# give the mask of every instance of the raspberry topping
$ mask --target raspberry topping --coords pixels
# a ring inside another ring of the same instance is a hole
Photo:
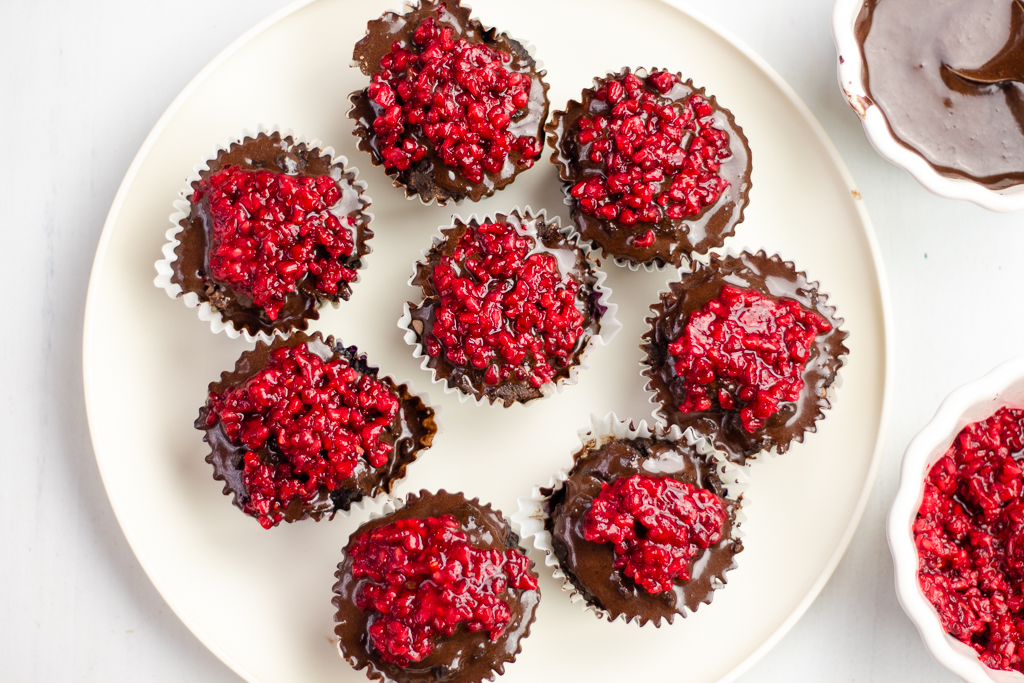
[[[584,522],[584,536],[587,541],[614,544],[614,567],[624,569],[625,574],[650,593],[655,594],[671,590],[675,579],[690,581],[689,564],[698,554],[720,540],[726,514],[722,501],[710,491],[671,478],[659,476],[635,475],[615,480],[612,484],[602,483],[601,493],[595,498]]]
[[[785,298],[775,300],[755,290],[725,285],[718,296],[690,315],[682,335],[668,346],[668,352],[674,358],[676,375],[685,379],[686,398],[677,408],[684,413],[710,410],[716,401],[722,410],[739,410],[741,422],[747,432],[752,433],[763,427],[766,420],[780,411],[780,401],[797,401],[804,384],[802,376],[816,336],[830,331],[833,327],[821,314],[803,308],[797,301]]]
[[[517,550],[478,549],[471,546],[457,519],[450,514],[438,518],[402,519],[359,536],[349,552],[353,561],[352,577],[370,579],[359,589],[355,601],[360,610],[377,612],[369,620],[369,641],[379,652],[383,660],[402,667],[421,660],[433,653],[435,636],[452,637],[460,623],[469,631],[486,630],[491,641],[497,641],[505,631],[512,615],[507,601],[502,596],[511,589],[537,590],[537,581],[529,572],[529,559]]]
[[[469,224],[450,255],[442,254],[433,270],[432,281],[439,298],[434,314],[435,319],[431,333],[425,337],[426,352],[433,357],[443,355],[451,364],[484,370],[484,380],[489,386],[510,380],[528,382],[534,389],[553,381],[557,366],[567,367],[582,337],[585,319],[578,302],[580,284],[568,274],[560,273],[558,259],[547,251],[532,251],[537,243],[532,236],[521,234],[509,223],[485,223],[475,227]]]
[[[314,275],[316,288],[326,296],[338,295],[339,284],[355,281],[356,272],[344,264],[353,251],[352,218],[335,216],[329,209],[341,200],[342,193],[336,181],[328,176],[292,176],[264,170],[256,171],[227,166],[199,183],[192,200],[195,204],[205,197],[208,201],[210,218],[208,259],[212,277],[251,299],[271,321],[276,320],[288,294],[296,291],[298,281],[310,274]]]
[[[230,442],[249,449],[244,455],[243,478],[248,497],[243,503],[244,512],[257,517],[263,528],[271,528],[283,519],[285,510],[294,499],[307,504],[323,489],[333,491],[353,475],[364,458],[374,469],[385,465],[394,446],[381,438],[399,416],[399,398],[389,386],[369,375],[361,375],[342,358],[326,362],[303,345],[275,348],[264,368],[241,384],[209,395],[207,425],[213,427],[219,419]],[[266,446],[273,452],[272,460],[266,462],[256,451]]]
[[[455,40],[453,29],[429,18],[415,30],[409,50],[395,41],[390,52],[381,59],[381,71],[373,76],[367,95],[383,112],[373,123],[385,167],[405,170],[428,154],[424,136],[444,165],[459,171],[470,183],[481,183],[485,172],[499,174],[508,162],[528,169],[540,156],[543,147],[536,136],[516,136],[510,130],[513,120],[520,117],[530,101],[530,77],[504,67],[512,57],[482,44],[473,44],[462,38]]]
[[[583,177],[569,191],[586,214],[636,230],[634,246],[647,249],[654,241],[653,225],[666,219],[676,220],[695,215],[716,202],[729,183],[720,174],[721,163],[731,156],[728,133],[713,126],[713,108],[705,98],[695,93],[681,103],[666,97],[681,80],[667,71],[655,71],[643,80],[630,73],[603,83],[594,94],[594,99],[607,105],[600,112],[579,119],[574,130],[578,157],[583,168]]]
[[[1003,408],[985,420],[968,425],[959,433],[945,454],[933,465],[926,479],[923,497],[913,528],[919,559],[919,585],[936,610],[944,630],[977,651],[982,662],[993,669],[1024,671],[1024,585],[1024,477],[1019,462],[1024,446],[1024,410]]]

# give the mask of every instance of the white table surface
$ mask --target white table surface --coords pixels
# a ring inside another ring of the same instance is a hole
[[[128,548],[103,490],[89,439],[82,389],[81,340],[87,281],[103,221],[122,177],[147,133],[176,94],[209,60],[245,30],[286,4],[288,0],[180,0],[174,3],[103,0],[92,2],[0,0],[0,119],[6,162],[0,165],[0,255],[0,305],[6,308],[0,381],[0,681],[184,681],[225,682],[241,680],[198,642],[162,601]],[[730,29],[778,70],[816,114],[847,163],[871,215],[888,272],[895,323],[895,382],[887,446],[872,498],[848,552],[817,601],[779,645],[740,679],[744,683],[808,681],[957,681],[930,658],[895,597],[883,521],[897,484],[901,451],[950,390],[1024,350],[1024,214],[996,215],[970,205],[934,197],[873,152],[837,88],[827,0],[682,0]],[[794,562],[799,560],[800,539],[793,539]]]

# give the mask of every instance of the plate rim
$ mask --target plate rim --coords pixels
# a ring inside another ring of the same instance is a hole
[[[887,436],[893,379],[894,340],[889,285],[876,235],[870,217],[848,169],[837,149],[815,116],[795,91],[765,60],[731,32],[698,10],[685,6],[678,0],[657,0],[688,17],[723,39],[750,61],[779,89],[796,109],[822,146],[851,194],[878,283],[882,317],[883,382],[878,431],[865,482],[850,519],[827,563],[806,594],[774,632],[743,660],[720,678],[717,683],[731,683],[744,674],[786,635],[814,602],[842,559],[861,521],[876,480]],[[122,521],[120,503],[108,483],[108,476],[100,456],[94,428],[95,411],[90,402],[92,384],[89,359],[99,276],[107,256],[114,228],[130,189],[150,151],[173,117],[200,86],[232,56],[270,28],[319,0],[295,0],[258,23],[231,42],[196,74],[166,108],[143,142],[125,173],[104,222],[90,273],[82,336],[83,390],[91,443],[104,488],[121,530],[144,572],[172,612],[207,649],[237,674],[250,683],[264,683],[215,643],[197,623],[177,609],[168,597],[169,593],[151,570],[150,562]]]

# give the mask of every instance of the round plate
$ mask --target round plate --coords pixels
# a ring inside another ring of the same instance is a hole
[[[261,123],[278,124],[322,140],[362,169],[375,205],[373,253],[350,302],[325,311],[315,327],[360,347],[383,371],[414,380],[442,408],[437,443],[413,465],[398,492],[444,488],[486,500],[511,515],[518,499],[569,462],[591,412],[649,419],[651,409],[638,368],[643,320],[670,272],[634,272],[605,263],[624,328],[609,346],[594,349],[578,384],[532,406],[500,409],[460,402],[430,383],[396,326],[404,302],[416,295],[406,284],[414,262],[452,213],[493,213],[527,205],[567,218],[555,169],[547,160],[480,205],[444,208],[407,200],[353,143],[346,96],[367,82],[348,62],[367,21],[398,5],[391,0],[321,0],[293,5],[249,32],[205,68],[162,116],[127,173],[104,228],[91,278],[84,332],[85,391],[95,452],[110,499],[130,545],[163,597],[198,638],[245,679],[265,683],[365,681],[339,657],[334,647],[331,588],[340,549],[370,509],[328,522],[287,525],[267,532],[232,506],[203,458],[207,451],[192,424],[208,387],[249,345],[215,333],[188,308],[152,285],[173,201],[191,169],[228,139]],[[753,465],[747,496],[746,547],[726,587],[689,619],[658,629],[599,621],[568,599],[542,568],[543,598],[532,635],[503,680],[684,680],[694,683],[734,679],[783,636],[816,596],[843,553],[864,508],[879,460],[888,372],[888,313],[880,261],[861,201],[834,149],[794,93],[757,56],[690,15],[654,0],[479,1],[472,3],[483,21],[531,42],[550,73],[551,100],[557,108],[591,84],[592,78],[625,65],[667,67],[690,76],[732,110],[750,140],[754,161],[750,207],[731,245],[775,251],[821,282],[850,332],[850,356],[835,403],[816,433],[781,457],[763,457]]]

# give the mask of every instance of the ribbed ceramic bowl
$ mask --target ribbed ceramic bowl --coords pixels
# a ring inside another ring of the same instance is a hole
[[[969,180],[946,177],[940,174],[917,153],[899,142],[890,129],[881,110],[867,95],[863,58],[855,33],[855,22],[866,0],[835,0],[832,17],[832,32],[838,55],[838,75],[841,89],[847,101],[860,118],[869,141],[881,156],[911,174],[920,184],[933,193],[946,198],[967,200],[992,211],[1007,212],[1024,208],[1024,184],[996,191]]]
[[[1004,406],[1024,407],[1024,356],[1003,363],[986,375],[955,390],[945,399],[930,422],[915,436],[908,446],[903,458],[899,487],[888,517],[888,540],[895,567],[896,591],[901,604],[918,629],[927,648],[939,662],[969,683],[1024,683],[1024,675],[1016,672],[995,671],[982,664],[974,650],[947,634],[941,625],[936,611],[924,596],[917,579],[918,557],[913,537],[912,526],[922,499],[925,477],[930,468],[946,451],[959,431],[968,424],[985,418]]]

